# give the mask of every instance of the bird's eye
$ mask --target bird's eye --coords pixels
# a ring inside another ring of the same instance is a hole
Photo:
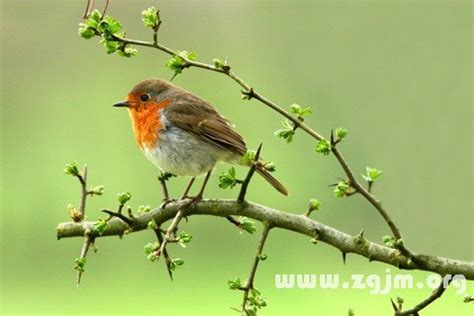
[[[150,98],[151,97],[147,94],[144,94],[140,96],[141,101],[145,102],[149,100]]]

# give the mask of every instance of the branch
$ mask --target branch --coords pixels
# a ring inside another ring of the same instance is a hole
[[[396,307],[392,300],[392,305],[394,306],[395,310],[395,316],[401,316],[420,315],[417,313],[432,303],[439,298],[440,298],[447,288],[452,280],[451,276],[445,278],[444,279],[443,277],[440,284],[438,288],[434,290],[432,294],[427,298],[418,304],[414,307],[410,309],[405,311],[401,311],[400,309]]]
[[[367,258],[371,261],[378,261],[406,270],[418,270],[434,272],[443,275],[463,274],[468,280],[474,280],[474,262],[469,262],[440,257],[418,254],[412,254],[417,261],[408,258],[398,250],[371,242],[360,236],[352,236],[328,226],[313,220],[306,216],[288,213],[257,204],[248,202],[240,203],[234,200],[203,200],[187,207],[185,216],[200,215],[209,215],[222,217],[233,216],[244,216],[262,222],[267,223],[273,227],[288,230],[309,236],[327,244],[339,250],[343,253],[354,253]],[[57,238],[82,237],[87,233],[95,237],[110,236],[123,236],[126,231],[130,232],[130,227],[119,219],[113,218],[101,236],[97,235],[94,231],[94,222],[89,221],[60,223],[57,229]],[[146,229],[149,221],[154,220],[158,227],[164,222],[175,217],[179,209],[186,207],[187,201],[173,202],[163,209],[158,208],[140,216],[135,217],[131,233]]]
[[[254,304],[249,304],[249,295],[251,291],[255,291],[256,293],[254,300],[256,300],[260,293],[255,289],[254,285],[254,281],[258,265],[262,257],[262,251],[271,228],[267,223],[264,223],[263,230],[257,247],[257,251],[250,271],[249,276],[245,285],[241,290],[244,292],[243,297],[242,307],[242,311],[248,315],[256,315],[256,309],[266,305],[266,304],[263,300],[263,304],[259,304],[255,301]],[[250,307],[250,311],[248,305],[254,305]]]

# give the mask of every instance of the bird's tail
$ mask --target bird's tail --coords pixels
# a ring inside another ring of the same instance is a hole
[[[257,173],[260,175],[270,184],[278,191],[282,194],[286,196],[288,196],[289,192],[288,191],[284,186],[284,185],[280,183],[277,179],[270,174],[270,172],[265,169],[263,165],[257,164],[256,169]]]

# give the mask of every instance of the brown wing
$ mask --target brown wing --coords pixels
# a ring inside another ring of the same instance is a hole
[[[209,104],[205,101],[185,91],[179,91],[179,96],[169,105],[164,109],[164,113],[170,123],[187,131],[191,132],[205,140],[239,155],[245,154],[246,150],[246,145],[243,139],[237,132],[233,130],[228,121],[223,117]]]

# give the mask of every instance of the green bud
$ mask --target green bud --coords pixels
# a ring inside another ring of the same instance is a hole
[[[151,220],[147,223],[147,227],[148,229],[152,229],[154,230],[158,228],[158,226],[154,220],[153,219]]]
[[[317,144],[315,148],[316,152],[320,153],[327,156],[331,151],[332,147],[329,141],[325,139],[321,139]]]
[[[104,194],[104,186],[102,185],[97,185],[99,186],[95,186],[90,190],[90,194],[92,195],[95,195],[100,196]]]
[[[99,23],[99,29],[103,31],[111,34],[115,34],[119,32],[122,28],[122,24],[112,17],[108,16],[105,16],[103,20]]]
[[[85,39],[89,39],[94,37],[96,34],[96,33],[95,29],[83,23],[79,23],[78,34]]]
[[[295,134],[295,129],[293,123],[287,120],[286,119],[283,123],[283,128],[280,129],[274,132],[274,135],[284,140],[288,143],[292,142],[294,134]]]
[[[147,213],[151,211],[151,209],[150,205],[140,205],[138,208],[138,215],[141,215]]]
[[[184,264],[184,260],[180,258],[174,258],[176,259],[172,259],[170,263],[170,269],[171,271],[175,271],[181,266]]]
[[[218,58],[215,58],[212,60],[215,67],[218,68],[223,69],[230,68],[227,63],[227,60],[224,61]]]
[[[117,199],[120,205],[124,205],[126,203],[130,200],[132,196],[131,193],[127,192],[123,192],[125,193],[121,193],[117,194]]]
[[[85,267],[87,262],[87,258],[85,257],[81,258],[76,258],[75,260],[75,264],[74,269],[80,272],[85,272]]]
[[[150,255],[151,254],[158,249],[160,245],[159,246],[158,242],[153,242],[155,243],[147,243],[144,247],[144,252],[146,255]]]
[[[181,247],[186,248],[186,244],[192,241],[192,235],[188,233],[182,231],[178,237],[178,242]]]
[[[348,132],[348,130],[342,127],[340,127],[336,129],[336,135],[337,139],[342,140],[345,138]]]
[[[99,218],[97,222],[94,223],[94,231],[100,235],[101,235],[105,232],[108,227],[108,221],[105,219]]]
[[[241,217],[239,221],[239,228],[251,234],[253,234],[256,230],[256,223],[246,217]]]
[[[316,211],[320,209],[322,205],[320,201],[316,199],[310,199],[309,204],[309,210],[312,211]]]
[[[66,165],[64,171],[65,173],[76,177],[80,175],[80,173],[76,162],[75,161],[71,163]]]
[[[228,283],[228,285],[231,290],[236,290],[242,287],[241,280],[239,277],[237,277],[233,280],[229,280]]]
[[[260,253],[259,258],[261,261],[265,261],[268,257],[267,254],[261,254]]]
[[[270,172],[275,172],[276,170],[276,166],[274,162],[270,161],[264,164],[265,171],[266,170]]]
[[[151,7],[143,11],[142,12],[142,20],[145,26],[148,27],[155,29],[157,27],[159,20],[158,11],[155,7]]]
[[[336,186],[334,190],[334,193],[336,197],[342,197],[346,196],[347,193],[350,187],[350,186],[347,182],[343,181],[340,181]]]
[[[295,103],[294,103],[290,105],[290,112],[295,114],[299,119],[303,119],[303,117],[312,113],[312,111],[310,107],[307,107],[303,108],[299,105]]]
[[[391,236],[385,235],[382,239],[384,243],[387,247],[389,247],[393,248],[395,244],[395,238]]]
[[[237,184],[236,173],[235,169],[236,168],[232,167],[226,172],[222,173],[219,177],[219,186],[221,189],[232,188]]]
[[[247,151],[241,158],[241,163],[245,165],[249,165],[254,162],[256,155],[256,151],[254,150],[247,150]]]
[[[369,182],[373,182],[383,173],[382,171],[375,168],[367,167],[366,168],[366,174],[361,176],[365,179],[363,180],[365,180]]]
[[[117,52],[120,56],[130,58],[128,57],[136,56],[138,52],[138,50],[127,45],[117,51]]]

